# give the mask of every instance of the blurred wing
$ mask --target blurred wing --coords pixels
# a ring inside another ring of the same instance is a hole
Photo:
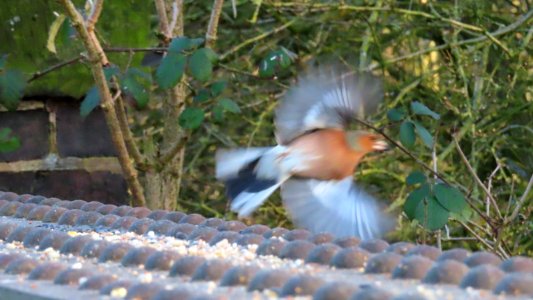
[[[341,72],[339,68],[331,67],[323,67],[312,72],[299,79],[298,84],[289,90],[276,111],[276,134],[279,144],[286,144],[307,131],[325,128],[345,128],[351,118],[372,112],[377,106],[383,97],[381,82],[370,75],[356,74],[352,71]]]
[[[375,199],[356,186],[350,176],[340,181],[324,181],[312,179],[291,179],[283,184],[281,190],[283,203],[297,226],[305,228],[315,233],[328,232],[338,237],[355,236],[364,240],[380,237],[390,229],[393,222],[381,211]]]

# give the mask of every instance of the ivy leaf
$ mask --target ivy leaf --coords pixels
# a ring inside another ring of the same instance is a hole
[[[171,52],[169,52],[163,59],[160,64],[156,71],[156,81],[161,89],[168,89],[173,87],[179,82],[183,75],[185,69],[186,61],[185,56]]]
[[[9,110],[13,110],[17,108],[19,102],[23,95],[24,89],[27,83],[23,75],[20,71],[16,70],[4,70],[0,75],[0,103]]]
[[[388,119],[395,122],[397,121],[401,121],[405,116],[405,111],[400,109],[397,109],[393,108],[395,109],[390,109],[387,113],[387,115]]]
[[[194,96],[193,100],[199,102],[207,101],[210,97],[211,96],[209,90],[205,89],[200,89],[197,94]]]
[[[428,148],[432,149],[434,144],[433,137],[429,132],[423,125],[416,121],[413,121],[413,122],[415,126],[416,132],[421,139]]]
[[[448,222],[449,215],[449,211],[442,207],[437,200],[433,197],[429,197],[425,200],[420,202],[416,208],[415,217],[425,228],[432,231],[440,229]]]
[[[425,115],[430,116],[436,120],[438,120],[440,119],[440,115],[434,112],[426,106],[420,102],[416,101],[415,101],[411,103],[411,109],[414,114],[421,115]]]
[[[232,112],[235,113],[240,113],[241,111],[237,103],[232,100],[227,98],[222,98],[224,99],[219,100],[218,104],[226,111]]]
[[[269,52],[265,58],[261,61],[259,71],[259,76],[265,78],[274,76],[277,70],[286,69],[292,64],[292,60],[288,53],[288,50],[284,49]]]
[[[80,106],[80,115],[83,117],[87,117],[100,103],[100,98],[98,90],[96,86],[92,86],[94,87],[90,88]]]
[[[427,179],[424,173],[420,171],[414,171],[410,173],[406,179],[406,184],[408,185],[412,185],[426,182]]]
[[[144,108],[148,103],[150,98],[148,89],[142,83],[143,80],[149,79],[149,75],[136,68],[130,68],[126,73],[122,80],[122,88],[124,92],[130,95],[135,99],[137,104],[140,108]]]
[[[200,81],[204,82],[210,79],[212,75],[213,64],[211,60],[207,54],[206,48],[196,50],[189,59],[189,69],[192,76],[196,79]]]
[[[404,211],[408,217],[412,220],[415,219],[416,214],[416,210],[420,202],[422,202],[430,193],[430,189],[428,184],[423,184],[418,188],[412,191],[407,198],[404,204]]]
[[[179,125],[184,128],[187,129],[193,129],[197,128],[203,123],[205,115],[203,110],[199,108],[191,107],[187,107],[181,114],[179,118]]]
[[[221,94],[226,87],[227,85],[227,81],[223,80],[215,82],[210,86],[212,96],[215,97]]]
[[[414,128],[414,124],[410,121],[407,120],[403,121],[400,127],[400,140],[403,146],[407,147],[408,148],[412,148],[415,142],[416,137],[415,135]]]
[[[436,184],[434,187],[434,193],[436,198],[441,205],[449,211],[459,214],[466,208],[467,204],[465,199],[463,195],[460,191],[453,187],[443,184]]]
[[[20,141],[17,137],[11,136],[12,130],[9,128],[3,128],[1,129],[0,130],[0,153],[11,152],[17,150],[20,146]]]

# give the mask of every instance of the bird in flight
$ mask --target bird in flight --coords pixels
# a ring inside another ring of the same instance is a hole
[[[231,200],[231,209],[246,218],[255,210],[273,193],[280,187],[283,204],[296,226],[305,228],[315,233],[328,232],[337,237],[355,236],[364,239],[378,238],[391,228],[392,221],[380,208],[378,201],[354,183],[353,174],[362,158],[370,152],[387,150],[388,145],[381,135],[359,130],[349,130],[348,126],[357,118],[376,109],[383,96],[381,82],[372,76],[342,71],[339,67],[328,66],[314,69],[300,77],[297,84],[290,88],[275,111],[275,121],[277,146],[269,147],[218,150],[216,157],[216,178],[225,183],[228,196]]]

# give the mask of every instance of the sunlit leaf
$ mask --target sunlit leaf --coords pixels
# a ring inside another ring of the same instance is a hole
[[[422,225],[429,230],[437,230],[442,228],[448,221],[449,215],[449,211],[439,204],[435,197],[427,197],[425,200],[420,202],[416,208],[415,217]]]
[[[83,118],[84,117],[88,116],[100,103],[100,98],[97,87],[93,86],[87,93],[85,97],[80,106],[80,114]]]
[[[463,195],[460,191],[453,187],[443,184],[436,184],[434,187],[434,193],[437,199],[442,206],[448,210],[455,213],[460,214],[464,210],[467,205],[466,201]]]
[[[202,109],[193,107],[187,107],[181,114],[179,118],[179,122],[180,126],[186,129],[193,129],[197,128],[203,123],[204,117],[204,112]]]
[[[55,54],[57,53],[55,44],[56,38],[64,21],[66,20],[66,16],[62,14],[59,14],[50,26],[48,33],[47,43],[46,44],[46,48],[51,52]]]
[[[179,82],[183,75],[185,68],[186,63],[186,59],[184,55],[169,52],[163,59],[160,64],[156,71],[156,81],[161,89],[168,89],[173,87]]]
[[[211,61],[206,54],[205,47],[201,49],[197,50],[193,53],[189,59],[189,66],[190,74],[196,79],[200,81],[206,81],[210,79],[212,75],[213,66]]]
[[[427,179],[424,173],[420,171],[414,171],[410,173],[406,179],[407,186],[408,185],[412,185],[426,182]]]
[[[438,120],[440,119],[440,115],[434,112],[426,106],[420,102],[416,101],[415,101],[411,103],[411,109],[414,114],[421,115],[425,115],[430,116],[435,119]]]
[[[426,146],[431,149],[433,148],[433,142],[434,144],[433,137],[429,132],[423,125],[416,121],[413,121],[413,122],[415,126],[416,132]]]
[[[23,75],[20,71],[16,70],[4,70],[0,75],[0,104],[10,110],[16,109],[23,94],[27,83]]]
[[[414,124],[410,121],[404,120],[406,121],[403,121],[400,127],[400,140],[403,146],[409,148],[413,147],[416,138],[414,130]]]

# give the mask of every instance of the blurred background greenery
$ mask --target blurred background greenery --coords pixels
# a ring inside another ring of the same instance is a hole
[[[187,145],[183,184],[178,204],[181,210],[219,217],[236,218],[228,211],[223,186],[214,179],[214,153],[218,148],[274,145],[272,118],[277,102],[305,66],[337,60],[357,70],[371,71],[383,80],[386,93],[377,113],[368,117],[368,121],[398,141],[401,120],[390,116],[391,108],[405,113],[401,119],[417,120],[432,134],[435,148],[428,148],[420,138],[407,150],[425,164],[436,170],[471,199],[471,204],[490,217],[494,223],[492,227],[471,209],[464,215],[452,215],[448,224],[439,234],[429,233],[404,216],[402,206],[414,187],[406,184],[406,177],[413,171],[422,170],[430,179],[434,176],[398,149],[368,157],[354,175],[359,183],[386,203],[399,220],[398,227],[388,239],[435,242],[439,238],[445,247],[461,246],[473,249],[486,248],[474,237],[473,232],[490,245],[501,244],[507,253],[533,255],[533,193],[523,196],[533,171],[533,86],[532,43],[533,29],[531,1],[430,1],[426,0],[412,1],[303,1],[237,0],[224,2],[215,50],[219,55],[212,81],[223,80],[228,84],[222,95],[239,104],[240,112],[226,114],[224,119],[207,119],[194,131]],[[40,70],[77,57],[84,49],[71,28],[63,25],[54,41],[57,53],[46,49],[50,26],[63,9],[53,0],[6,0],[0,13],[0,53],[8,54],[6,67],[23,71],[27,79]],[[146,48],[158,46],[156,11],[151,0],[114,0],[105,2],[101,18],[97,25],[98,35],[112,62],[122,70],[132,65],[152,75],[154,70],[140,65],[145,52],[125,51],[116,48]],[[69,96],[81,100],[93,83],[87,63],[75,62],[29,82],[24,96]],[[134,132],[140,144],[161,138],[161,91],[150,85],[150,101],[145,109],[130,108]],[[213,1],[185,1],[185,36],[204,37]],[[258,210],[250,221],[275,226],[291,226],[276,194]],[[188,105],[204,108],[209,116],[214,100],[198,101],[192,99],[206,83],[194,82]],[[438,120],[423,115],[407,114],[416,100],[440,115]],[[497,203],[497,209],[476,182],[473,173],[489,188]],[[452,134],[456,137],[473,170],[469,171],[454,145]],[[281,57],[279,65],[261,68],[262,61],[272,57]],[[514,219],[505,218],[512,216],[519,201],[521,205]],[[80,8],[85,1],[74,1]]]

